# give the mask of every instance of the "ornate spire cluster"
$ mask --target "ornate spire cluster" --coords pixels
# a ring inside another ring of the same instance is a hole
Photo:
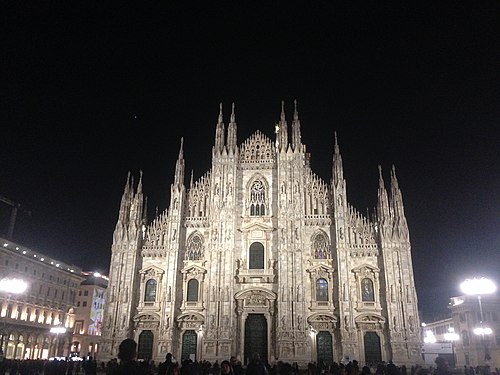
[[[227,143],[225,140],[225,128],[223,120],[223,114],[222,103],[220,103],[220,107],[217,125],[216,124],[215,144],[213,150],[213,155],[220,155],[226,153],[231,154],[235,154],[237,149],[237,126],[235,118],[235,106],[232,102],[232,109],[230,117],[230,123],[228,124],[227,137]]]
[[[395,166],[393,165],[391,169],[390,176],[391,183],[390,190],[390,196],[387,192],[384,183],[381,166],[379,164],[379,184],[378,193],[377,214],[381,229],[382,235],[391,236],[403,237],[408,235],[408,229],[404,209],[401,190],[400,190],[396,175]]]

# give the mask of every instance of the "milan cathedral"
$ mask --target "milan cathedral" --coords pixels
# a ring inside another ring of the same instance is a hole
[[[269,362],[283,361],[302,365],[322,361],[327,363],[356,360],[362,365],[391,360],[398,364],[414,364],[419,361],[421,349],[417,300],[413,274],[409,233],[402,197],[394,167],[390,173],[390,186],[386,189],[381,166],[379,170],[378,201],[374,213],[364,215],[348,203],[342,160],[336,136],[333,143],[332,179],[326,183],[312,171],[302,136],[296,102],[290,128],[287,122],[283,103],[279,122],[275,126],[275,140],[271,139],[258,130],[242,143],[238,143],[234,103],[226,130],[221,107],[215,130],[211,169],[199,178],[186,184],[184,152],[182,138],[172,183],[168,208],[151,221],[147,220],[141,175],[136,184],[129,174],[125,187],[114,233],[100,358],[116,358],[118,345],[126,337],[138,341],[139,357],[161,362],[169,351],[178,359],[220,361],[235,355],[245,364],[255,351]]]

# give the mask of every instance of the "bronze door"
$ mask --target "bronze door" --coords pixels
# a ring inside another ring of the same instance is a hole
[[[245,364],[248,364],[252,357],[253,353],[258,353],[263,363],[267,363],[268,342],[267,341],[267,322],[265,316],[262,314],[249,314],[245,323],[245,337],[244,358]]]
[[[364,336],[365,360],[366,364],[369,365],[375,364],[381,362],[382,358],[381,357],[381,353],[380,338],[376,332],[366,332]]]
[[[138,349],[138,359],[141,359],[148,360],[152,358],[153,346],[153,342],[154,336],[151,330],[146,330],[141,332],[139,336]]]
[[[325,365],[331,365],[333,361],[333,348],[332,337],[330,332],[325,331],[321,331],[316,335],[317,349],[317,363],[319,364],[323,363]]]
[[[182,345],[182,349],[181,360],[183,360],[191,358],[194,360],[196,359],[197,343],[197,335],[195,331],[193,330],[188,330],[183,334]]]

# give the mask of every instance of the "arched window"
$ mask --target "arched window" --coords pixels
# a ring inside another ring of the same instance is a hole
[[[316,282],[316,300],[319,301],[328,301],[328,281],[323,278],[319,278]]]
[[[362,301],[374,301],[374,295],[373,284],[372,280],[368,278],[364,278],[361,282]]]
[[[188,281],[187,288],[187,301],[195,302],[198,301],[198,293],[199,283],[197,279],[192,279]]]
[[[265,187],[261,180],[257,180],[253,182],[250,191],[250,216],[264,216],[266,211],[265,204]]]
[[[156,280],[152,279],[150,279],[146,282],[144,300],[146,302],[154,302],[156,299],[156,290],[157,284]]]
[[[259,242],[255,242],[251,244],[249,251],[249,269],[264,269],[264,246]]]
[[[202,259],[204,255],[203,250],[203,242],[202,237],[198,234],[194,234],[188,239],[186,257],[189,260],[198,260]]]
[[[319,233],[314,237],[312,247],[313,245],[313,257],[316,259],[329,259],[330,257],[327,236],[323,233]]]

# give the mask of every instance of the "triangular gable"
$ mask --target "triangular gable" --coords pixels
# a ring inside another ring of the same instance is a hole
[[[140,274],[164,274],[165,272],[164,270],[156,266],[152,265],[151,265],[139,271]]]
[[[195,264],[190,264],[190,265],[186,267],[181,270],[181,273],[185,274],[190,273],[195,273],[204,274],[208,271],[206,269]]]

